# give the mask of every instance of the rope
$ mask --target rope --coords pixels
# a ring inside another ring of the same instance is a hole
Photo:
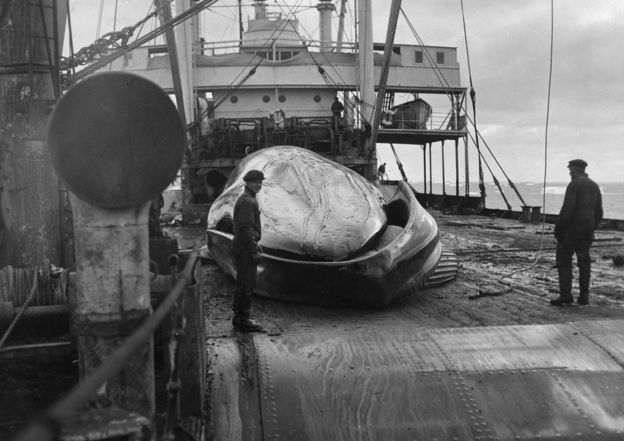
[[[73,29],[72,25],[70,7],[70,3],[69,5],[70,0],[66,0],[66,5],[68,24],[69,41],[70,55],[72,59],[75,55],[74,51],[73,36]],[[71,75],[72,79],[75,74],[75,68],[76,67],[72,66],[71,71]]]
[[[494,174],[490,166],[483,156],[481,152],[478,150],[479,155],[481,156],[492,177],[494,182],[498,189],[507,207],[507,211],[512,211],[512,208],[507,198],[504,193],[499,181],[498,180]],[[467,131],[468,134],[473,142],[475,142],[475,140],[473,136],[470,132]]]
[[[413,35],[421,46],[423,46],[423,52],[425,56],[434,70],[434,73],[441,85],[450,88],[450,84],[449,83],[429,52],[429,51],[425,49],[425,45],[423,41],[415,29],[402,7],[401,6],[401,11]],[[453,102],[452,95],[447,92],[446,94],[450,101]]]
[[[104,0],[100,0],[100,4],[99,8],[98,19],[95,38],[96,40],[98,39],[100,35],[101,25],[103,13]]]
[[[117,17],[118,5],[118,0],[115,0],[114,16],[113,27],[113,32],[117,31],[116,30]],[[109,73],[112,69],[112,64],[110,64],[109,67]]]
[[[476,133],[478,131],[476,122],[477,118],[476,107],[476,94],[473,85],[470,60],[465,17],[463,0],[460,0],[461,5],[463,28],[468,68],[470,87],[470,94],[474,118],[473,126]],[[482,166],[482,157],[479,144],[479,137],[477,136],[473,141],[478,153],[479,186],[481,197],[484,199],[486,195],[484,182],[484,178]],[[509,208],[509,204],[507,204]]]
[[[37,291],[38,285],[38,280],[37,271],[34,272],[32,287],[29,294],[19,311],[12,321],[0,340],[0,350],[10,335],[13,329],[16,325],[28,307],[34,296]]]
[[[481,131],[476,130],[476,133],[483,143],[503,174],[507,180],[510,186],[514,191],[517,196],[523,205],[527,205],[524,200],[519,191],[511,179],[507,174],[502,166],[489,146],[485,139],[480,132]],[[468,114],[465,106],[462,106],[466,116],[471,124],[472,120]]]
[[[551,0],[550,34],[550,48],[549,71],[546,114],[545,119],[544,152],[544,164],[543,185],[542,200],[543,208],[545,205],[547,173],[548,149],[548,135],[550,110],[551,92],[552,79],[553,57],[554,35],[554,0]],[[501,277],[501,280],[515,274],[527,271],[535,266],[539,262],[543,250],[544,240],[545,218],[546,220],[545,209],[542,215],[540,246],[534,261],[531,265],[526,268],[511,272]]]
[[[393,143],[390,143],[391,148],[395,158],[397,165],[402,176],[402,179],[406,182],[408,182],[408,180],[402,164],[397,154],[394,146]]]
[[[464,37],[465,41],[466,52],[470,86],[471,90],[471,94],[473,90],[473,84],[471,72],[471,68],[469,52],[469,48],[467,36],[466,24],[465,17],[463,0],[460,0],[461,6],[462,17]]]
[[[74,53],[68,58],[60,58],[60,70],[66,70],[90,63],[109,51],[109,50],[127,46],[129,39],[133,36],[136,29],[150,19],[154,17],[159,13],[161,9],[170,4],[174,0],[168,0],[165,4],[158,8],[138,22],[131,26],[127,26],[118,31],[109,32],[96,39],[92,44],[81,48],[78,52]]]
[[[154,1],[152,0],[145,15],[147,16],[150,14],[150,10],[155,6],[154,3]],[[137,38],[141,35],[145,22],[145,20],[140,26],[138,31],[137,34]]]

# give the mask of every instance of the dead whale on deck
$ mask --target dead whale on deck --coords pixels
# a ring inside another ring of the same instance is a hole
[[[403,181],[396,184],[386,199],[380,190],[356,172],[306,149],[290,146],[279,146],[260,150],[246,157],[232,173],[225,185],[223,193],[213,203],[207,218],[207,243],[210,257],[229,274],[236,276],[231,253],[232,231],[232,215],[234,204],[244,185],[242,177],[251,169],[261,170],[265,176],[262,190],[257,195],[261,209],[263,261],[258,268],[256,293],[262,296],[292,302],[321,305],[346,305],[358,307],[380,307],[408,292],[423,286],[441,258],[442,250],[436,223],[417,201],[411,188]]]

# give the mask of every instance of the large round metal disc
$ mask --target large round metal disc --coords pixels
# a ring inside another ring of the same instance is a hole
[[[184,126],[173,103],[168,96],[158,85],[138,76],[121,72],[94,75],[73,86],[57,103],[49,121],[48,132],[48,143],[54,165],[58,173],[77,196],[95,205],[110,208],[120,208],[138,205],[154,197],[164,190],[175,178],[182,161],[186,139]]]

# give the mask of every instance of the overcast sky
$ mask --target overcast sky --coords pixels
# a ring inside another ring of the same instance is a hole
[[[624,0],[556,0],[554,12],[554,44],[552,85],[548,137],[547,181],[568,181],[567,160],[579,157],[587,159],[589,175],[598,181],[624,182],[624,79]],[[540,182],[544,175],[546,110],[550,51],[550,0],[464,0],[464,4],[473,83],[477,96],[477,122],[481,132],[512,180]],[[425,44],[457,47],[463,85],[469,85],[460,0],[403,0],[403,8]],[[78,48],[93,42],[96,34],[100,2],[95,0],[71,0],[74,45]],[[233,0],[217,2],[217,7],[202,14],[205,40],[237,39],[236,9],[222,6],[236,4]],[[151,2],[147,0],[118,0],[117,28],[133,24],[146,14]],[[390,0],[373,0],[375,42],[384,42]],[[414,168],[413,174],[419,173],[423,154],[419,148],[401,146],[399,151],[403,164]],[[105,0],[100,34],[113,30],[115,0]],[[396,43],[417,44],[406,22],[400,16],[395,39]],[[298,15],[307,32],[315,35],[318,28],[315,9],[310,8]],[[380,148],[380,159],[387,163],[391,177],[398,177],[394,160],[387,149]],[[302,7],[316,5],[316,0],[289,0],[288,4]],[[449,147],[447,173],[452,172]],[[353,0],[348,0],[350,10],[354,8]],[[267,5],[275,5],[275,0],[268,0]],[[486,155],[494,170],[495,163]],[[471,166],[477,165],[473,154]],[[446,107],[434,111],[446,112]],[[152,28],[147,24],[144,33]],[[486,169],[486,180],[491,180]]]

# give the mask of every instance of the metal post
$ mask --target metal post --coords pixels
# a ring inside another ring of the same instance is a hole
[[[432,194],[433,194],[432,187],[432,176],[433,172],[432,167],[432,143],[429,143],[429,193]]]
[[[443,195],[446,195],[445,182],[446,181],[445,176],[445,151],[444,153],[445,142],[446,141],[442,140],[441,151],[442,158],[441,162],[442,168],[442,185]]]
[[[426,150],[426,146],[425,144],[421,145],[421,146],[423,153],[423,178],[424,190],[424,194],[427,194],[427,165]]]
[[[165,31],[172,77],[178,112],[183,123],[186,124],[187,121],[183,96],[179,62],[176,42],[173,28],[169,28]],[[162,9],[162,23],[163,25],[172,21],[171,9],[169,3],[165,3],[165,0],[156,0],[156,6]]]
[[[469,196],[470,192],[469,175],[469,167],[468,146],[468,141],[467,137],[464,138],[465,144],[465,196]]]
[[[458,139],[455,139],[455,170],[456,190],[456,196],[460,197],[459,196],[459,158],[458,143]]]

